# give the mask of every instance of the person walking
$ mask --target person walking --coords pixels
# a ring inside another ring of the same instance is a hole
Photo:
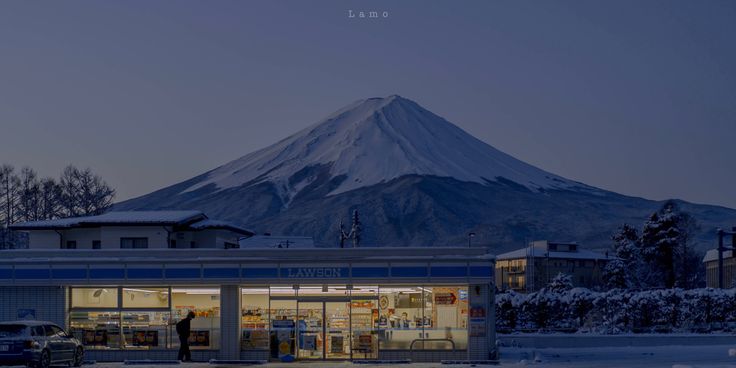
[[[189,311],[186,317],[180,321],[176,325],[176,331],[179,337],[180,343],[180,347],[177,359],[183,362],[185,361],[192,362],[188,341],[190,335],[191,329],[191,320],[195,318],[195,314],[193,311]]]

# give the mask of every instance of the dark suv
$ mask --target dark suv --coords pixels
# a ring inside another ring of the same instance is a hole
[[[13,322],[0,322],[0,365],[25,365],[31,367],[46,368],[55,363],[66,363],[76,367],[81,366],[84,356],[83,346],[77,339],[68,334],[57,325],[49,322],[35,321],[15,321]]]

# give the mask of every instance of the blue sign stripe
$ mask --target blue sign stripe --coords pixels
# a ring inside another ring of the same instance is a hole
[[[391,277],[427,277],[427,267],[393,267],[391,270]]]
[[[352,277],[359,278],[380,278],[389,276],[389,269],[385,267],[362,267],[358,268],[352,268]]]
[[[150,268],[143,268],[133,269],[129,268],[127,271],[127,275],[128,279],[161,279],[163,274],[162,269]]]
[[[50,279],[50,269],[15,269],[15,279]]]
[[[201,273],[199,268],[167,268],[165,271],[165,278],[201,278]]]
[[[204,268],[204,278],[240,278],[240,268]]]
[[[89,277],[92,279],[125,279],[125,270],[123,269],[94,268],[89,269]]]
[[[456,266],[454,267],[431,267],[430,272],[432,277],[467,277],[467,266]]]
[[[278,268],[242,268],[242,278],[278,278]]]
[[[13,275],[12,269],[0,269],[0,279],[12,279]]]
[[[492,268],[488,266],[471,266],[470,269],[470,276],[473,277],[483,277],[490,278],[492,275]]]
[[[87,269],[52,269],[52,278],[59,279],[87,279]]]

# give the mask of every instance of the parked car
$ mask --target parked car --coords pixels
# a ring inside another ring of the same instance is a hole
[[[49,322],[37,321],[16,321],[12,322],[0,322],[0,365],[25,365],[29,367],[47,368],[53,364],[64,363],[77,367],[81,366],[84,356],[84,349],[80,342],[57,325]]]

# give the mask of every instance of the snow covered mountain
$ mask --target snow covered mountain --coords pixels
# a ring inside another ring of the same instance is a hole
[[[245,225],[258,231],[313,236],[318,244],[333,245],[337,236],[335,225],[357,207],[364,216],[364,243],[375,245],[445,245],[463,243],[468,232],[476,232],[478,244],[496,244],[500,250],[522,246],[526,240],[548,238],[586,242],[602,242],[624,221],[637,224],[659,205],[655,202],[616,194],[563,178],[520,161],[475,138],[456,126],[408,99],[395,95],[384,98],[372,98],[354,102],[320,121],[268,147],[251,153],[189,180],[116,205],[116,209],[200,209],[213,216]],[[683,204],[694,212],[703,211],[708,225],[726,226],[731,219],[736,224],[736,211],[718,207]]]
[[[307,176],[296,182],[290,180],[293,174],[317,165],[328,165],[330,177],[345,176],[344,180],[328,194],[333,195],[385,182],[407,175],[430,175],[453,178],[463,181],[484,183],[502,178],[513,181],[534,190],[549,188],[566,189],[583,186],[527,164],[499,151],[408,99],[395,95],[385,98],[373,98],[355,102],[334,113],[325,119],[271,146],[239,158],[208,173],[207,178],[184,190],[189,192],[213,183],[219,190],[237,187],[246,183],[255,184],[268,181],[275,184],[285,199],[293,197],[314,180],[316,176]]]

